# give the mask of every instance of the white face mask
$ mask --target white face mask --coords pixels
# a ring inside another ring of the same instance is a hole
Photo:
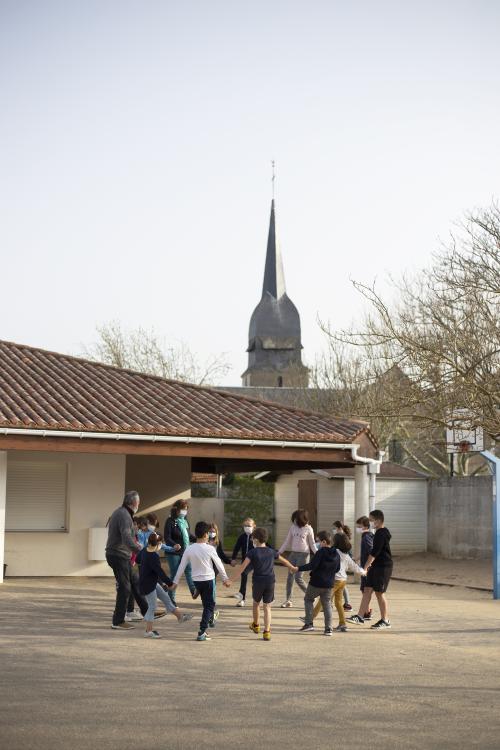
[[[377,530],[377,527],[372,523],[370,523],[370,529],[373,533],[374,532]]]
[[[156,528],[154,525],[148,524],[147,529],[152,532],[153,532],[157,529]]]
[[[179,513],[180,517],[186,517],[188,512],[188,511],[184,509],[179,511],[181,512]]]
[[[251,526],[243,526],[245,533],[250,535],[253,531],[253,527]]]
[[[356,528],[356,532],[357,534],[361,534],[363,532],[363,528],[357,526]]]
[[[209,538],[211,539],[215,539],[216,535],[217,534],[213,531],[210,531],[208,534]]]

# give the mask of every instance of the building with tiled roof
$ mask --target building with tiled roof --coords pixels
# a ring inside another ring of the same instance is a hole
[[[379,450],[367,423],[322,415],[218,390],[160,378],[6,341],[0,343],[0,513],[5,519],[5,558],[9,575],[106,575],[111,573],[104,560],[105,523],[113,509],[120,504],[125,489],[139,490],[143,508],[164,517],[175,499],[189,496],[193,471],[219,475],[226,472],[353,466],[376,459]],[[201,499],[193,502],[192,518],[221,519],[221,508]]]

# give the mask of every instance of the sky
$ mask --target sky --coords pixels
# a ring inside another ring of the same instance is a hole
[[[0,339],[78,355],[97,338],[96,327],[115,319],[125,328],[146,327],[168,342],[184,341],[200,360],[223,352],[232,368],[221,383],[238,385],[245,366],[249,318],[261,295],[271,196],[271,160],[276,162],[276,213],[288,294],[300,310],[305,361],[311,363],[326,344],[317,319],[342,328],[358,317],[364,307],[351,281],[376,282],[387,295],[393,293],[388,279],[425,265],[466,211],[489,205],[500,193],[500,4],[494,0],[440,0],[412,2],[313,0],[264,1],[78,0],[0,0]]]

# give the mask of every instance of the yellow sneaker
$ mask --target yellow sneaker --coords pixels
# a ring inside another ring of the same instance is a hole
[[[256,624],[252,622],[249,626],[249,627],[253,632],[257,634],[260,633],[260,625],[256,625]]]
[[[264,631],[263,634],[263,640],[268,641],[272,640],[271,639],[271,632],[269,631]]]

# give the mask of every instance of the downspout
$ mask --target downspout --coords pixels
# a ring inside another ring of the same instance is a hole
[[[351,455],[353,460],[357,463],[365,464],[368,466],[369,484],[369,510],[370,512],[375,509],[376,499],[376,475],[380,473],[380,467],[386,451],[379,451],[378,455],[378,459],[374,459],[360,456],[357,455],[360,445],[353,445],[351,449]]]

